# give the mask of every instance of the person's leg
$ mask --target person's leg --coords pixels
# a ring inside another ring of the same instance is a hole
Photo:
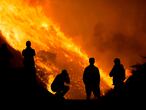
[[[64,88],[62,90],[61,95],[63,96],[68,92],[69,88],[69,86],[64,86]]]
[[[86,91],[86,99],[89,100],[91,96],[91,88],[90,87],[86,85],[85,87]]]
[[[62,96],[62,91],[58,89],[55,91],[55,93],[56,91],[55,96],[60,97]]]
[[[118,82],[120,83],[116,84],[114,89],[116,97],[117,96],[121,96],[124,92],[124,83],[122,82]]]
[[[93,92],[94,96],[96,99],[100,97],[100,87],[96,86],[93,88]]]

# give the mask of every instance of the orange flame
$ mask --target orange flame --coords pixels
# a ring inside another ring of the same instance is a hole
[[[71,62],[77,62],[78,65],[83,69],[86,65],[87,67],[88,59],[88,55],[68,37],[64,35],[64,34],[57,25],[50,20],[44,13],[41,7],[42,6],[29,6],[28,4],[21,0],[0,0],[0,29],[6,40],[12,47],[21,52],[25,47],[25,42],[29,39],[32,43],[32,47],[35,48],[37,53],[36,58],[36,63],[37,67],[39,67],[38,71],[43,71],[43,72],[47,74],[47,79],[48,85],[49,91],[51,91],[50,86],[55,76],[55,74],[59,72],[59,70],[63,68],[64,66],[58,63],[66,62],[63,60],[67,59]],[[100,69],[101,76],[108,86],[111,87],[112,83],[111,79]],[[48,60],[44,60],[44,56],[48,59],[52,59],[50,57],[45,54],[46,55],[42,55],[41,51],[48,53],[52,53],[60,56],[56,58],[52,61]],[[41,77],[40,73],[37,74]],[[63,56],[64,58],[61,57]]]

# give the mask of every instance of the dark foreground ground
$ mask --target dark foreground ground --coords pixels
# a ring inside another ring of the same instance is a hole
[[[33,82],[34,77],[23,68],[22,63],[22,58],[21,53],[13,49],[9,46],[9,48],[12,53],[12,57],[11,62],[6,64],[7,63],[3,60],[5,57],[5,55],[3,55],[3,51],[1,51],[0,64],[0,110],[16,110],[16,109],[20,110],[24,109],[25,110],[33,110],[37,109],[44,110],[75,110],[104,110],[102,109],[111,110],[134,110],[146,110],[146,63],[145,61],[146,57],[144,57],[144,63],[131,66],[133,69],[132,73],[133,73],[131,77],[129,77],[124,86],[124,91],[119,91],[120,95],[121,93],[123,94],[119,97],[115,97],[112,92],[111,92],[105,96],[97,100],[89,100],[91,101],[83,100],[65,100],[61,98],[56,97],[47,91],[43,85],[39,83],[38,82],[36,86]],[[0,44],[2,43],[1,41],[3,41],[0,36]],[[9,62],[10,58],[6,59],[5,60]],[[17,67],[18,68],[13,68],[13,67]]]
[[[122,110],[127,109],[131,110],[134,109],[141,110],[145,110],[146,108],[146,99],[144,89],[142,89],[141,92],[138,92],[142,94],[127,96],[126,93],[122,96],[118,97],[114,97],[116,96],[112,95],[111,96],[112,92],[101,98],[97,100],[67,100],[60,98],[56,97],[46,90],[43,86],[38,84],[37,86],[37,90],[35,91],[32,89],[29,82],[27,84],[27,77],[23,77],[25,76],[25,72],[24,75],[21,69],[19,70],[14,70],[8,71],[6,77],[1,77],[0,96],[0,110],[6,109],[11,110],[19,109],[19,110],[23,109],[27,110],[32,109],[37,109],[39,108],[41,110],[45,109],[48,110],[101,110],[108,109],[113,110],[111,109],[117,110],[121,109]],[[135,86],[134,85],[134,89],[131,90],[135,90]],[[34,94],[35,92],[35,95],[31,95]],[[141,87],[144,88],[144,87],[145,86]]]
[[[128,110],[128,109],[130,110],[134,109],[139,110],[145,110],[146,108],[146,101],[143,99],[134,98],[128,99],[121,98],[109,97],[102,97],[101,99],[97,100],[89,100],[91,101],[83,100],[63,100],[58,98],[52,97],[37,97],[33,98],[27,97],[23,98],[19,97],[19,98],[14,97],[12,98],[6,98],[2,100],[1,101],[1,107],[5,106],[3,107],[6,109],[20,109],[18,110],[25,109],[37,109],[44,110],[42,109],[53,110],[105,110],[125,110],[125,109]]]

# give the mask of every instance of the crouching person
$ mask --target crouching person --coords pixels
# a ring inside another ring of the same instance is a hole
[[[69,88],[70,80],[67,70],[62,70],[62,72],[56,76],[54,80],[51,85],[51,88],[54,93],[55,91],[55,95],[58,97],[64,97],[67,92],[68,92]]]

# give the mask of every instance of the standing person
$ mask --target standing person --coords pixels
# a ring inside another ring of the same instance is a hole
[[[99,98],[100,96],[100,76],[99,69],[94,65],[95,61],[95,59],[93,58],[89,58],[89,61],[90,65],[85,68],[83,75],[83,81],[85,85],[86,94],[86,98],[89,99],[90,99],[92,91],[93,93],[95,98]]]
[[[115,90],[120,92],[123,86],[125,78],[125,71],[124,67],[121,63],[119,58],[115,58],[114,61],[114,65],[109,75],[111,77],[113,77],[113,82],[114,88]]]
[[[24,58],[23,62],[25,67],[28,68],[34,68],[35,66],[34,56],[36,55],[35,50],[31,48],[31,42],[29,41],[26,42],[26,47],[22,52],[22,54]]]
[[[23,62],[26,74],[25,72],[25,80],[26,78],[28,82],[27,83],[27,89],[28,87],[30,91],[27,92],[32,92],[30,93],[34,94],[36,87],[36,74],[35,65],[34,56],[36,55],[35,50],[31,48],[31,42],[29,41],[26,42],[26,47],[22,52],[23,58],[24,56]]]
[[[68,92],[69,88],[68,84],[70,84],[70,80],[67,70],[62,70],[62,72],[56,76],[52,84],[51,83],[51,88],[53,92],[56,92],[56,96],[63,97],[64,97],[64,95]]]

